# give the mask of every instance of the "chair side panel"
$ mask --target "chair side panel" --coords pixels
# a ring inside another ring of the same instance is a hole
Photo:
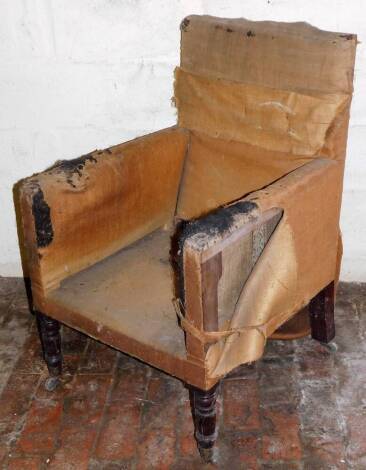
[[[75,160],[59,162],[49,169],[22,182],[23,218],[27,222],[25,228],[27,232],[25,237],[36,254],[31,257],[33,265],[37,264],[38,279],[45,291],[56,287],[61,280],[89,266],[169,222],[174,214],[178,189],[187,143],[187,135],[185,131],[173,128],[162,131],[101,151],[97,151]]]

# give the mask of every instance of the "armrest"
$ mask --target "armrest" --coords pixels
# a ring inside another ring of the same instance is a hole
[[[180,256],[179,271],[180,286],[179,296],[184,307],[187,326],[193,325],[197,331],[216,332],[227,327],[229,323],[238,297],[243,286],[265,245],[282,216],[282,209],[274,208],[261,212],[255,202],[245,201],[240,201],[229,206],[221,208],[204,217],[185,224],[179,238],[179,252]],[[188,354],[198,359],[204,360],[205,350],[205,344],[195,335],[186,329],[187,347]]]
[[[255,360],[261,355],[266,337],[294,314],[331,281],[335,279],[338,262],[339,215],[342,189],[343,163],[320,159],[303,166],[263,189],[251,194],[243,200],[215,212],[208,216],[188,224],[183,230],[181,237],[181,276],[184,280],[184,288],[179,295],[184,301],[185,318],[182,326],[187,332],[187,352],[198,360],[207,363],[210,371],[218,375],[241,363]],[[216,332],[240,332],[228,342]],[[231,358],[218,362],[222,351],[228,351],[225,358]],[[261,334],[255,331],[254,325],[259,325]],[[210,336],[199,332],[214,332]],[[216,336],[215,342],[208,340]]]
[[[35,301],[42,298],[50,290],[58,286],[61,280],[89,266],[169,222],[174,214],[178,189],[187,143],[187,134],[183,129],[169,128],[102,151],[96,151],[76,159],[60,161],[47,170],[17,183],[14,193],[19,205],[22,230],[29,269]]]

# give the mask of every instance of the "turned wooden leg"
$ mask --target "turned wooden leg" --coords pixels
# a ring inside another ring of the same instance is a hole
[[[51,391],[55,389],[58,383],[58,379],[61,375],[62,371],[62,357],[61,346],[60,323],[57,321],[37,311],[36,314],[39,332],[42,345],[44,358],[46,362],[50,376],[46,381],[45,386],[47,390]]]
[[[190,386],[190,397],[193,417],[195,428],[195,436],[200,454],[205,462],[210,462],[213,458],[213,448],[217,437],[216,420],[216,402],[218,391],[218,383],[214,387],[207,391],[201,390]]]
[[[309,305],[310,321],[312,338],[325,343],[330,342],[335,336],[334,310],[335,294],[334,282],[332,282],[315,296],[311,301]]]

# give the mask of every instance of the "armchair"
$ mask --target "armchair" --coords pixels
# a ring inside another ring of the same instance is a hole
[[[20,235],[43,347],[50,375],[45,387],[52,391],[62,370],[60,323],[65,324],[183,380],[190,387],[197,445],[204,459],[210,461],[217,432],[215,426],[215,404],[219,380],[239,365],[261,358],[268,337],[309,303],[312,338],[328,343],[334,336],[334,291],[338,277],[341,254],[339,217],[356,43],[356,36],[322,31],[304,23],[251,22],[244,19],[223,19],[206,16],[190,16],[183,20],[181,27],[181,64],[175,73],[175,103],[178,109],[178,125],[102,151],[96,151],[74,160],[57,162],[53,167],[16,184],[16,203],[20,209]]]

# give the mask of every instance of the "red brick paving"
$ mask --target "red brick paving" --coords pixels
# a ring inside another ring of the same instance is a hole
[[[197,451],[195,440],[193,436],[194,431],[193,422],[191,415],[191,406],[187,392],[187,397],[183,401],[181,408],[179,411],[179,420],[178,425],[179,433],[177,433],[177,437],[178,451],[179,455],[183,458],[189,458],[195,455]]]
[[[11,470],[37,470],[41,467],[42,463],[42,461],[41,457],[36,456],[38,457],[11,457],[8,462],[8,469]]]
[[[108,460],[115,461],[132,459],[134,457],[139,439],[140,424],[142,408],[142,404],[137,402],[133,404],[125,404],[122,402],[114,402],[107,408],[104,422],[101,429],[95,453],[96,457],[102,460]]]
[[[12,470],[67,470],[170,469],[175,470],[214,469],[281,470],[366,469],[366,346],[364,340],[366,333],[366,313],[364,309],[366,290],[364,285],[341,285],[337,305],[337,353],[308,338],[292,342],[269,342],[265,356],[257,363],[239,367],[223,381],[219,401],[219,437],[216,452],[216,464],[202,465],[194,441],[188,393],[180,382],[152,368],[67,328],[63,330],[64,374],[62,384],[55,392],[47,392],[43,385],[47,375],[33,319],[28,313],[20,280],[0,279],[0,396],[0,468]]]
[[[224,381],[222,385],[222,391],[224,403],[224,407],[223,414],[224,418],[223,423],[225,429],[232,431],[250,431],[257,430],[261,427],[260,420],[259,405],[258,384],[256,380],[252,379],[242,380],[238,379]]]
[[[50,400],[44,401],[34,400],[27,414],[20,438],[17,440],[16,449],[26,454],[47,454],[53,451],[55,444],[55,436],[60,426],[62,411],[62,404],[60,401]]]
[[[296,412],[288,407],[283,407],[272,409],[265,409],[262,416],[263,422],[264,434],[262,438],[262,457],[264,461],[270,461],[274,460],[284,461],[301,460],[302,456],[302,451],[299,434],[300,432],[300,425],[299,418]]]

